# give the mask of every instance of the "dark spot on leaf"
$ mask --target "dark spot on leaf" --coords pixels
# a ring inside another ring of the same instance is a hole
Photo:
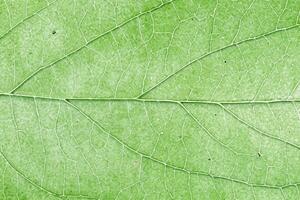
[[[261,157],[261,155],[258,151],[258,156]]]
[[[209,161],[211,161],[211,158],[208,158]]]
[[[225,63],[227,63],[226,59],[224,62]]]
[[[214,115],[215,116],[217,116],[216,112]]]
[[[54,29],[52,32],[53,35],[57,33],[56,32]]]

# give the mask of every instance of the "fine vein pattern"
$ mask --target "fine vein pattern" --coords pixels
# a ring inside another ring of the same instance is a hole
[[[150,0],[146,1],[120,0],[107,1],[63,0],[20,1],[2,0],[0,7],[0,199],[9,200],[19,199],[44,200],[158,199],[277,199],[284,200],[300,198],[300,12],[299,0],[245,0],[241,1],[199,0]]]

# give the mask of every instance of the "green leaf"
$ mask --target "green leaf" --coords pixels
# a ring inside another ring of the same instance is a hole
[[[130,0],[96,1],[76,0],[5,0],[0,3],[0,199],[67,199],[71,200],[102,199],[299,199],[300,170],[300,0],[229,0],[225,1],[191,0],[150,0],[144,1]]]

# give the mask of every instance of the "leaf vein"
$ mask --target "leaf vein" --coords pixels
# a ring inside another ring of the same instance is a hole
[[[285,31],[291,30],[300,26],[300,24],[297,24],[292,26],[278,29],[273,31],[261,34],[247,39],[232,43],[228,45],[215,50],[209,52],[204,54],[197,58],[189,62],[174,72],[170,74],[153,86],[138,96],[137,98],[141,98],[158,87],[165,82],[171,78],[187,68],[193,64],[209,56],[222,51],[229,48],[234,47],[235,47],[244,43],[245,43],[257,40],[280,32]]]
[[[160,9],[174,1],[176,0],[170,0],[170,1],[163,3],[158,6],[152,8],[146,11],[140,13],[128,19],[113,28],[110,29],[92,39],[88,41],[82,46],[68,53],[62,57],[47,65],[39,68],[28,76],[15,87],[10,91],[10,93],[14,93],[17,90],[23,85],[36,75],[42,71],[64,60],[74,54],[75,54],[83,49],[92,43],[105,36],[111,33],[116,30],[117,30],[134,20],[140,17],[153,12]]]

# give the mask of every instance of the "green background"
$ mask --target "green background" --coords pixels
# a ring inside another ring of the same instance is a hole
[[[300,169],[300,11],[300,0],[221,0],[217,1],[199,0],[73,0],[1,0],[0,5],[0,199],[22,200],[61,199],[220,199],[299,199]]]

